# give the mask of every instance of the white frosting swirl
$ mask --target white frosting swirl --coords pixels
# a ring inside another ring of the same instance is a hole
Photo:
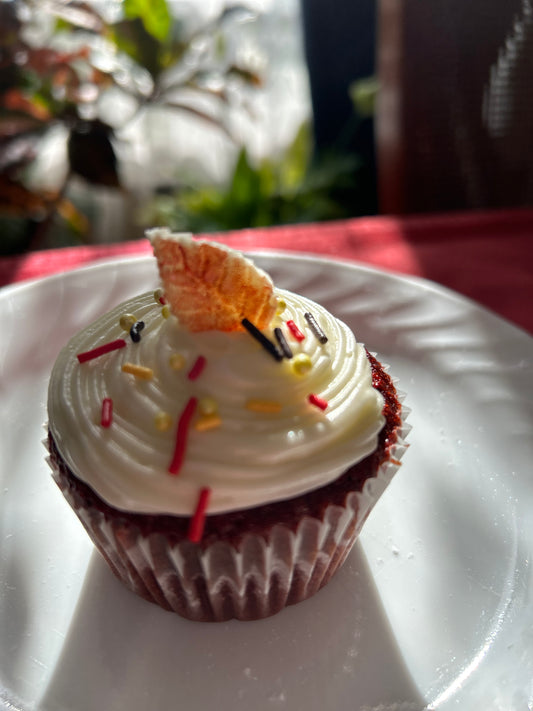
[[[48,400],[49,426],[61,454],[72,471],[113,507],[134,512],[186,515],[193,513],[201,487],[211,487],[209,513],[242,509],[291,497],[327,484],[375,449],[382,422],[383,397],[372,387],[371,371],[364,347],[357,343],[349,328],[316,303],[278,288],[275,294],[286,303],[286,309],[270,326],[281,326],[295,355],[303,353],[311,358],[312,368],[300,376],[293,371],[294,360],[275,361],[248,332],[228,333],[212,331],[193,334],[181,328],[175,317],[165,318],[151,291],[124,303],[76,335],[60,353],[51,375]],[[173,456],[178,418],[190,397],[214,399],[221,425],[204,431],[197,430],[193,421],[187,433],[185,460],[177,476],[167,471]],[[125,338],[128,346],[80,364],[76,355],[118,338]],[[120,316],[130,312],[145,323],[140,342],[135,344],[119,325]],[[245,405],[251,399],[273,401],[281,407],[278,413],[249,411]],[[153,369],[153,378],[145,381],[121,370],[126,361]],[[100,416],[103,398],[113,399],[113,421],[109,428],[101,427]],[[310,311],[329,340],[321,345],[303,316]],[[187,372],[201,354],[207,360],[204,370],[194,382],[187,378]],[[284,323],[292,318],[306,337],[300,344],[292,338]],[[172,424],[168,431],[159,431],[154,423],[159,413],[169,414]],[[179,371],[170,366],[170,357],[177,352],[185,358],[185,367]],[[324,412],[307,401],[312,392],[328,402]]]

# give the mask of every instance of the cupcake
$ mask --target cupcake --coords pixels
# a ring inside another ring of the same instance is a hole
[[[286,606],[307,599],[327,583],[346,558],[366,518],[398,468],[405,446],[402,401],[386,368],[357,341],[349,328],[316,302],[274,286],[270,277],[239,253],[217,244],[156,228],[149,231],[163,284],[118,306],[74,336],[57,357],[50,379],[48,399],[48,457],[57,484],[115,575],[134,593],[186,618],[199,621],[252,620],[270,616]]]

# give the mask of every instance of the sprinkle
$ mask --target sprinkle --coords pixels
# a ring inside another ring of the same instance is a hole
[[[165,305],[161,310],[161,314],[164,319],[168,319],[170,315],[170,310],[168,305]]]
[[[214,413],[203,415],[195,422],[194,427],[196,430],[201,432],[216,428],[221,425],[222,421],[218,413],[214,412]]]
[[[166,299],[164,295],[164,292],[162,288],[159,288],[155,290],[153,295],[156,302],[161,304],[164,305],[167,303]]]
[[[164,432],[169,430],[172,424],[172,419],[171,415],[164,411],[160,411],[154,418],[154,422],[155,426],[158,431]]]
[[[93,349],[92,350],[77,354],[78,361],[82,363],[98,357],[102,355],[110,352],[124,347],[127,345],[125,340],[121,339],[117,339],[113,341],[105,344],[104,344]]]
[[[286,324],[291,333],[296,340],[300,342],[304,340],[305,336],[300,330],[296,324],[293,320],[286,320]]]
[[[113,414],[113,402],[111,398],[104,398],[102,402],[101,415],[101,419],[100,423],[103,428],[109,428],[112,422]]]
[[[276,312],[279,316],[279,314],[283,313],[287,306],[286,302],[282,299],[278,299],[277,304]]]
[[[174,370],[182,370],[185,366],[186,361],[184,356],[180,353],[173,353],[169,359],[169,363],[170,367]]]
[[[187,441],[187,435],[190,423],[196,409],[197,401],[195,397],[191,397],[187,403],[179,418],[176,433],[175,447],[173,457],[168,469],[169,473],[177,476],[182,466],[185,454]]]
[[[188,533],[188,538],[192,543],[199,543],[202,537],[205,523],[205,516],[211,493],[211,489],[208,487],[203,487],[200,491],[195,511],[190,521]]]
[[[210,415],[215,414],[218,410],[218,406],[216,401],[213,397],[205,396],[200,399],[198,403],[198,410],[201,415]]]
[[[292,360],[291,365],[293,372],[298,375],[303,375],[310,371],[312,367],[312,361],[309,355],[305,353],[300,353]]]
[[[274,334],[281,351],[286,358],[291,359],[293,355],[292,351],[289,346],[282,331],[278,326],[274,330]]]
[[[203,371],[206,365],[206,358],[200,354],[196,360],[187,375],[188,379],[192,381],[197,379]]]
[[[129,332],[131,328],[137,320],[134,314],[129,313],[125,313],[120,317],[119,324],[122,330]]]
[[[254,325],[248,319],[244,318],[241,323],[244,327],[262,346],[270,354],[278,361],[282,360],[283,356],[275,344],[271,341]]]
[[[141,339],[140,332],[144,329],[145,325],[143,321],[136,321],[131,327],[130,332],[130,336],[133,342],[138,343]]]
[[[153,371],[151,368],[143,366],[128,362],[127,362],[122,365],[122,371],[126,373],[131,374],[138,378],[145,380],[150,380],[153,376]]]
[[[323,331],[317,322],[314,316],[309,312],[305,312],[304,316],[311,329],[321,344],[325,344],[328,340],[328,338]]]
[[[271,413],[275,414],[281,411],[282,407],[280,403],[276,401],[263,399],[251,399],[246,402],[245,407],[246,409],[254,412],[267,413]]]
[[[308,397],[308,401],[313,405],[317,407],[322,410],[326,410],[328,406],[328,402],[322,398],[321,398],[315,394],[310,394]]]

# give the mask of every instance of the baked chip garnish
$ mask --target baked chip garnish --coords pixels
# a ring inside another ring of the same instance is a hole
[[[152,244],[164,290],[164,295],[172,312],[184,327],[193,332],[212,330],[229,331],[243,330],[242,321],[246,318],[260,329],[268,326],[276,312],[277,302],[272,281],[269,276],[240,253],[217,243],[196,239],[187,233],[173,233],[164,228],[153,228],[146,233]]]

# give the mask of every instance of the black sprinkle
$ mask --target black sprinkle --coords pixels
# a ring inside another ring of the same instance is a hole
[[[133,342],[138,343],[141,339],[140,332],[144,329],[145,323],[142,321],[138,321],[133,324],[130,330],[130,336]]]
[[[325,344],[329,340],[325,334],[318,324],[315,318],[310,312],[305,312],[304,316],[314,334],[317,338],[321,344]]]
[[[278,326],[274,330],[274,334],[278,344],[284,356],[289,359],[293,358],[293,353],[282,331]]]
[[[274,343],[267,338],[255,325],[251,323],[248,319],[244,318],[241,323],[244,327],[262,346],[270,354],[278,361],[282,360],[283,355]]]

